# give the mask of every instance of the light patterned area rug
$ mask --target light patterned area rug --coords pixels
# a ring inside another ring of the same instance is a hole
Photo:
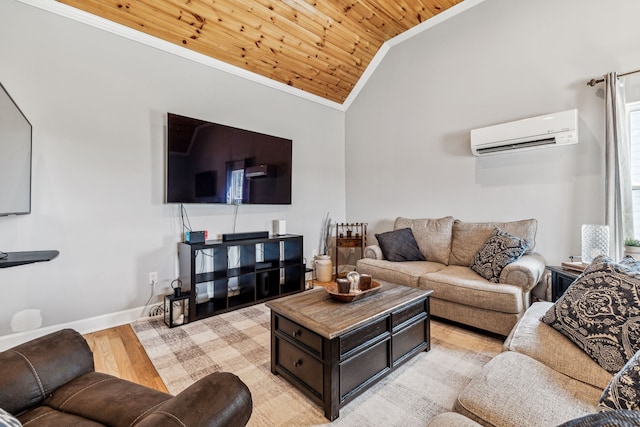
[[[320,406],[315,404],[281,377],[270,372],[270,312],[264,303],[170,329],[158,318],[136,321],[132,326],[152,362],[170,392],[175,395],[208,373],[219,371],[233,372],[246,383],[252,394],[254,407],[248,426],[313,426],[320,425],[343,426],[419,426],[424,427],[433,416],[451,409],[457,395],[484,364],[501,351],[502,342],[497,339],[435,321],[431,321],[432,349],[419,354],[342,408],[338,419],[331,423],[326,419]]]

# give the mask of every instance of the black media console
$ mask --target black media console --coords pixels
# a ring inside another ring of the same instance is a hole
[[[305,288],[305,267],[303,259],[303,237],[298,235],[285,235],[260,238],[229,241],[218,240],[195,244],[179,243],[179,254],[180,278],[182,284],[182,291],[190,291],[188,320],[192,321],[255,304],[282,296],[302,292]]]

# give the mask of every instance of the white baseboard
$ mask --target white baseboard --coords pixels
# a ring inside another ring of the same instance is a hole
[[[129,323],[144,317],[147,307],[139,307],[131,309],[80,320],[36,329],[3,336],[0,336],[0,351],[4,351],[17,345],[47,334],[65,328],[70,328],[75,330],[82,334],[89,333]]]

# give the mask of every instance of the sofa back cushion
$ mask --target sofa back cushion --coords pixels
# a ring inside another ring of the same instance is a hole
[[[529,242],[529,246],[525,253],[531,252],[535,245],[535,238],[537,230],[537,220],[533,219],[524,220],[509,222],[494,222],[476,223],[464,222],[459,220],[455,220],[452,227],[451,252],[449,258],[449,264],[453,265],[468,266],[472,264],[474,257],[487,240],[492,235],[495,228],[499,228],[506,232]]]
[[[394,225],[394,230],[406,228],[410,228],[421,252],[427,261],[436,262],[448,265],[451,246],[452,229],[454,222],[454,218],[450,216],[437,219],[412,219],[400,217],[396,218]]]

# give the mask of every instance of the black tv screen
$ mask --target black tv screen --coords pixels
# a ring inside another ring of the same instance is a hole
[[[271,204],[291,204],[292,156],[292,144],[291,140],[168,113],[168,125],[166,168],[166,203]]]
[[[0,216],[23,214],[28,214],[31,210],[31,169],[32,147],[32,128],[30,123],[1,84],[0,85]]]

